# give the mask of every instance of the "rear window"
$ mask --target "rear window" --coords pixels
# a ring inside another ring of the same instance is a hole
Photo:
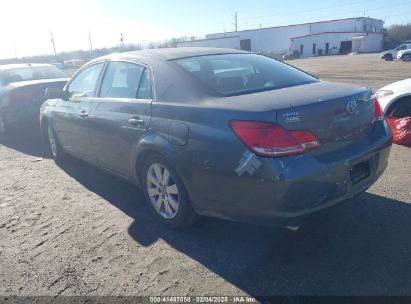
[[[253,54],[225,54],[221,55],[213,55],[193,57],[175,60],[178,65],[195,77],[217,94],[227,96],[246,94],[257,92],[272,90],[288,87],[301,85],[319,81],[314,77],[288,65],[267,57]]]
[[[12,68],[4,71],[4,80],[10,83],[17,82],[34,80],[45,79],[64,78],[68,77],[64,72],[53,66],[33,66],[31,67],[30,66],[26,67]]]

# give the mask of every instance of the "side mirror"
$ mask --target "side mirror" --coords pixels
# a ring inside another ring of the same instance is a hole
[[[64,90],[60,88],[47,88],[46,91],[46,98],[49,99],[59,99],[68,100],[69,98],[69,92]]]

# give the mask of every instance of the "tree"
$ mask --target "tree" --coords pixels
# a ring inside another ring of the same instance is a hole
[[[395,46],[407,40],[411,40],[411,23],[406,23],[408,24],[395,24],[390,26],[387,30],[387,34],[385,40],[385,45],[388,46]]]

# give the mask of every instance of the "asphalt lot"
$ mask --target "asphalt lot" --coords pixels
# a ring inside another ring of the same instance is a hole
[[[151,218],[145,205],[142,192],[125,182],[87,164],[73,160],[59,167],[47,157],[36,136],[32,134],[18,135],[0,140],[0,295],[177,295],[314,295],[411,295],[411,149],[395,145],[392,150],[389,167],[380,180],[366,193],[347,203],[329,211],[308,223],[297,234],[278,229],[234,223],[208,218],[202,225],[183,231],[168,230]],[[378,88],[390,82],[410,77],[411,63],[380,61],[377,55],[357,55],[295,60],[288,62],[316,75],[325,80],[342,81]]]

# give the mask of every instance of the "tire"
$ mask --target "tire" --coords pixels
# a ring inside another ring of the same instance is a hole
[[[45,126],[45,134],[47,134],[47,142],[49,150],[51,155],[54,159],[56,163],[62,162],[66,160],[67,159],[67,155],[66,154],[61,146],[56,134],[52,126],[48,123]]]
[[[155,218],[170,228],[181,228],[186,227],[192,224],[197,217],[190,203],[188,195],[180,177],[170,164],[160,155],[153,155],[144,162],[141,178],[142,182],[142,186],[147,203]]]
[[[387,61],[393,61],[393,56],[391,54],[387,54],[385,55],[384,56],[384,60]]]
[[[404,54],[401,59],[405,62],[407,62],[411,61],[411,54],[407,54],[409,53],[405,54]]]

